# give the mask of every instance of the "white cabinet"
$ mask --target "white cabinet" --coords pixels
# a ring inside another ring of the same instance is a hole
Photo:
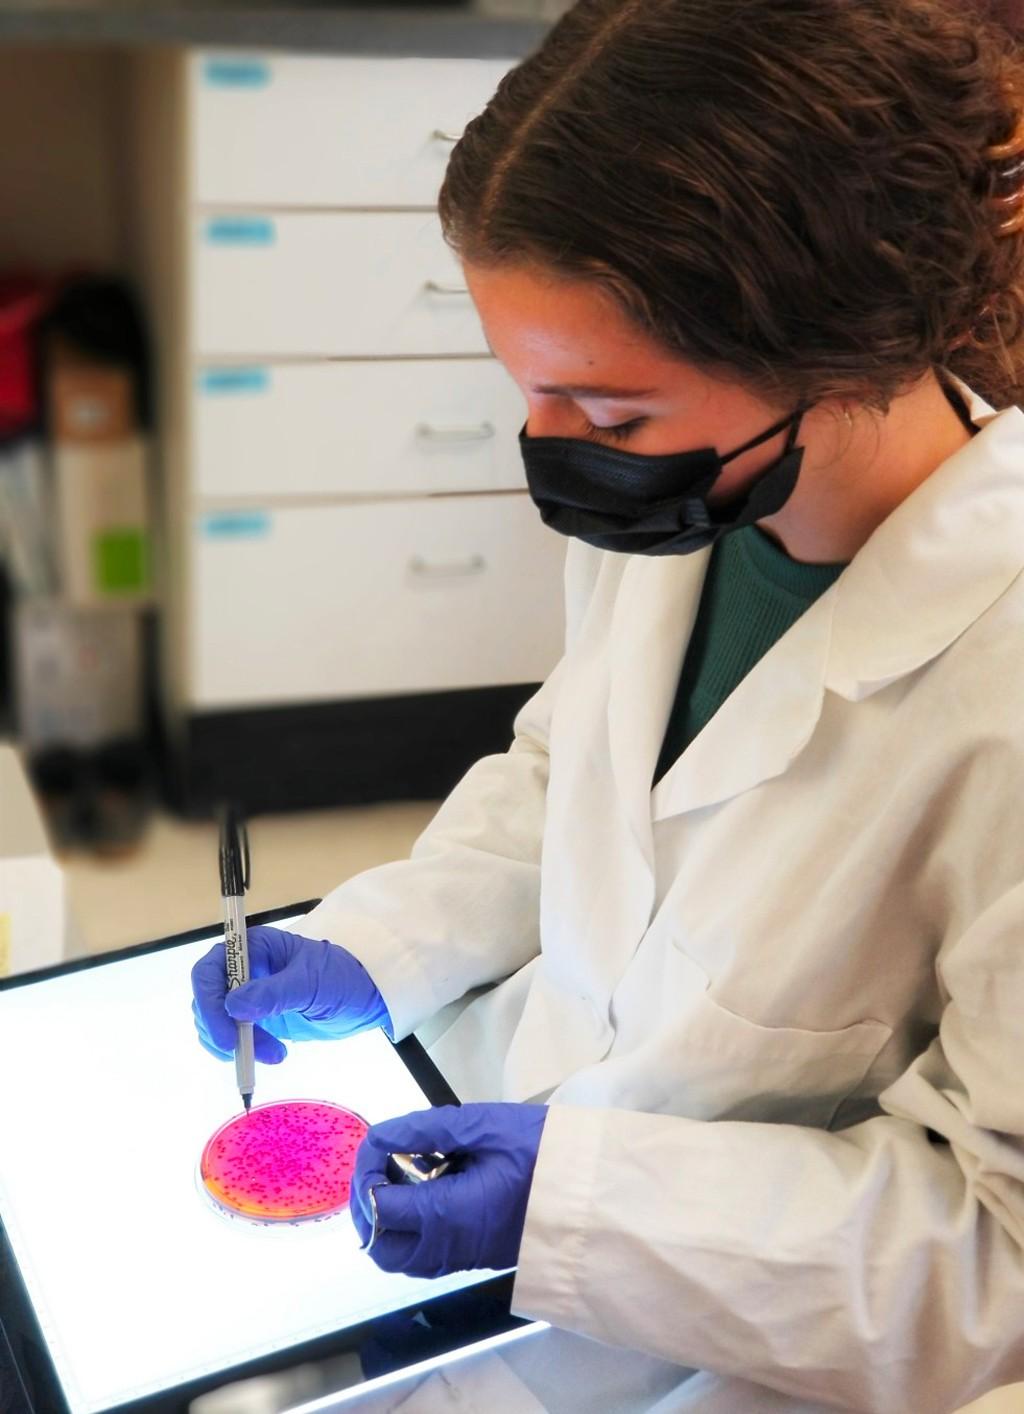
[[[193,316],[196,352],[201,355],[334,356],[365,357],[486,353],[487,345],[458,264],[443,241],[436,214],[423,212],[265,213],[198,216],[195,225]]]
[[[196,371],[192,392],[193,464],[196,490],[201,498],[237,499],[298,497],[387,496],[524,489],[523,462],[514,452],[525,417],[525,404],[516,386],[494,358],[463,359],[344,361],[329,360],[286,364],[205,364]]]
[[[547,532],[526,497],[486,495],[347,506],[305,506],[263,511],[207,512],[197,517],[193,611],[205,625],[194,645],[193,679],[196,705],[204,709],[423,692],[530,681],[543,657],[553,664],[559,653],[558,621],[562,586],[559,565],[546,551]]]
[[[147,290],[157,329],[167,515],[166,675],[177,719],[293,705],[355,702],[537,683],[552,669],[561,647],[563,539],[544,527],[526,493],[517,437],[526,413],[522,397],[489,351],[457,261],[441,237],[435,201],[452,143],[516,60],[360,58],[231,51],[140,56],[136,68],[138,179]]]
[[[374,59],[224,52],[193,54],[189,70],[191,126],[190,144],[196,202],[250,205],[367,207],[434,206],[453,139],[484,106],[511,62],[470,59]]]

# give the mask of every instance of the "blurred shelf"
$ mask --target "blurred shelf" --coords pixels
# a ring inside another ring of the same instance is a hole
[[[157,44],[244,47],[418,57],[516,57],[537,46],[551,24],[540,16],[539,4],[513,0],[457,6],[424,2],[417,6],[387,4],[349,6],[329,0],[292,6],[280,3],[226,3],[222,0],[178,0],[174,3],[131,3],[127,0],[104,4],[69,3],[65,0],[36,0],[36,4],[0,0],[0,43],[90,44],[137,47]]]

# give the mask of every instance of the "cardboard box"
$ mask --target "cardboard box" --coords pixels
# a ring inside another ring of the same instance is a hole
[[[51,438],[58,442],[90,445],[123,441],[137,431],[135,408],[135,378],[131,368],[97,362],[78,353],[68,344],[56,338],[51,341],[48,352],[47,375]]]
[[[143,727],[142,624],[135,610],[82,610],[57,599],[24,599],[15,605],[13,620],[15,720],[20,741],[31,750],[53,745],[93,747],[120,736],[140,736]]]
[[[57,508],[60,577],[63,595],[71,604],[83,607],[151,602],[152,596],[152,547],[148,487],[148,443],[137,435],[121,442],[97,444],[57,444],[52,448],[54,492]]]
[[[64,876],[51,854],[42,818],[18,754],[12,745],[0,742],[0,851],[0,977],[57,963],[64,956],[67,921]]]

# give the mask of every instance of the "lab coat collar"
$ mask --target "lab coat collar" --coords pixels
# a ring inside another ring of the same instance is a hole
[[[928,477],[875,531],[834,585],[836,599],[826,687],[850,701],[862,700],[930,661],[949,646],[1001,596],[1024,567],[1024,414],[1017,406],[997,411],[956,379],[979,433]]]
[[[881,524],[830,589],[791,627],[735,689],[654,790],[650,803],[654,820],[719,803],[781,774],[808,742],[818,722],[826,688],[852,701],[861,700],[925,664],[945,649],[1002,594],[1024,566],[1024,414],[1015,407],[997,412],[956,378],[979,432],[936,471]],[[673,639],[667,654],[679,667]]]

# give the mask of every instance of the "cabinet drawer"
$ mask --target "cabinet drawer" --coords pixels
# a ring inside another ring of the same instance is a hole
[[[562,568],[565,540],[544,526],[527,495],[506,495],[203,513],[195,522],[191,616],[192,707],[207,708],[351,698],[536,681],[546,677],[560,655],[563,630]]]
[[[195,387],[193,461],[196,493],[203,497],[359,496],[523,489],[525,477],[516,439],[526,416],[522,396],[499,362],[489,359],[303,363],[270,365],[212,365],[199,371]]]
[[[193,325],[196,351],[201,355],[274,357],[313,355],[358,356],[486,353],[487,345],[458,262],[443,241],[435,213],[275,213],[197,217],[194,248]]]
[[[454,137],[487,104],[499,81],[516,60],[340,58],[270,53],[199,53],[190,58],[192,199],[215,204],[362,206],[434,206]]]

